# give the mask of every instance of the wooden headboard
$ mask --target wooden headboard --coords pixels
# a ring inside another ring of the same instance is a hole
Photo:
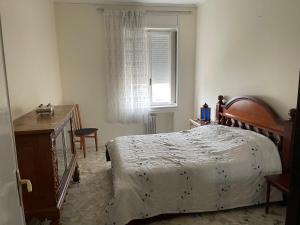
[[[247,129],[264,135],[270,138],[278,147],[278,148],[282,162],[283,169],[283,173],[289,173],[291,164],[294,124],[296,109],[291,109],[289,113],[290,117],[289,120],[285,120],[279,117],[269,105],[263,101],[257,98],[249,96],[241,96],[233,98],[224,104],[224,98],[221,94],[218,98],[218,102],[216,108],[216,123],[228,126],[239,127],[243,129]]]

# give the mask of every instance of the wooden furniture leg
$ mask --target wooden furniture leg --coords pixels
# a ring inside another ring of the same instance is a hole
[[[83,137],[80,137],[80,150],[83,151],[83,146],[82,141]]]
[[[73,155],[74,154],[75,148],[74,143],[75,145],[73,136],[71,132],[69,132],[69,137],[72,142],[71,148],[72,150]]]
[[[267,189],[266,202],[265,213],[268,214],[269,212],[269,208],[270,196],[271,186],[270,182],[267,182]]]
[[[265,177],[267,184],[267,189],[266,202],[266,206],[265,211],[267,215],[269,211],[270,199],[271,186],[273,186],[282,192],[282,193],[287,195],[289,192],[290,180],[290,176],[287,174],[280,174],[276,175],[272,175],[266,176]]]
[[[80,173],[78,163],[76,163],[76,164],[73,176],[73,182],[78,183],[80,183]]]
[[[86,157],[86,148],[85,141],[85,137],[81,137],[82,147],[83,152],[84,156],[85,159]]]
[[[97,130],[95,133],[95,139],[96,151],[98,151],[98,143]]]

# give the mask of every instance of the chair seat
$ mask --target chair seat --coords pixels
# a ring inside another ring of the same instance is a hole
[[[96,128],[81,128],[83,129],[79,129],[74,132],[75,135],[78,136],[83,136],[92,134],[96,132],[97,131],[99,130]]]

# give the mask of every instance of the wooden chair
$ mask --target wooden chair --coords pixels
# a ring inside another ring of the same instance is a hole
[[[271,187],[272,186],[276,187],[279,190],[284,194],[288,195],[290,190],[289,191],[290,183],[290,176],[287,174],[281,174],[277,175],[273,175],[267,176],[265,178],[267,182],[267,189],[266,202],[266,206],[265,211],[267,215],[269,212],[270,197]]]
[[[73,129],[74,133],[73,138],[74,136],[74,143],[79,142],[80,144],[80,149],[82,149],[84,156],[85,159],[86,157],[86,144],[85,139],[88,138],[93,138],[95,139],[96,151],[98,151],[98,143],[97,134],[98,128],[83,128],[82,125],[80,115],[79,106],[77,103],[75,106],[75,112],[74,118],[72,122]]]

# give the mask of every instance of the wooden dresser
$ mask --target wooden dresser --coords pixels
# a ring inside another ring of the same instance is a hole
[[[51,224],[55,225],[59,224],[61,209],[72,177],[75,182],[79,182],[79,173],[77,163],[77,156],[74,147],[72,127],[74,111],[74,105],[66,105],[62,106],[54,106],[54,117],[40,117],[33,111],[28,113],[14,121],[14,128],[19,169],[22,179],[28,179],[32,182],[33,191],[29,194],[24,187],[22,191],[26,220],[30,220],[31,218],[46,219],[51,220]]]

